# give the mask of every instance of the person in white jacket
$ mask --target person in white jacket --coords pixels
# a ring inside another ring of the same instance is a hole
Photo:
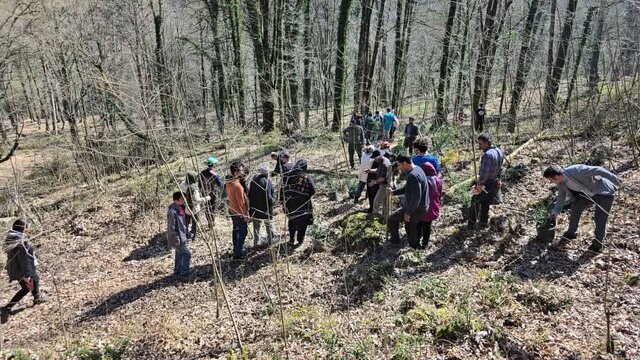
[[[186,181],[180,184],[180,189],[184,196],[185,202],[187,206],[186,210],[187,228],[191,222],[191,230],[189,231],[190,239],[195,240],[197,229],[198,215],[201,210],[201,205],[212,199],[209,195],[202,197],[198,184],[198,175],[196,172],[190,171],[186,175]]]
[[[354,203],[357,204],[359,203],[359,199],[362,193],[365,188],[367,181],[368,171],[371,167],[372,160],[371,157],[371,153],[376,149],[371,145],[363,147],[362,151],[361,162],[359,168],[358,180],[359,180],[358,186],[354,192],[353,196],[354,198]]]

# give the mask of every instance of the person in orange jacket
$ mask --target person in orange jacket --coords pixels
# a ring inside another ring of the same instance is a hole
[[[249,210],[245,188],[242,183],[244,172],[244,165],[238,162],[234,162],[230,166],[231,177],[227,177],[225,185],[227,195],[229,212],[233,225],[232,237],[233,245],[233,259],[238,260],[243,258],[242,252],[248,231]]]

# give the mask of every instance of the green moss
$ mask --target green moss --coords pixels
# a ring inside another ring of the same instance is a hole
[[[386,228],[382,221],[381,217],[374,215],[359,213],[349,215],[342,220],[340,224],[342,231],[340,238],[340,243],[345,245],[348,250],[353,251],[372,250],[380,246],[384,239]]]

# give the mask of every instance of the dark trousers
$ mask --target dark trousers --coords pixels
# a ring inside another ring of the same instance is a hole
[[[606,225],[608,218],[608,214],[610,211],[614,200],[614,196],[602,195],[596,195],[589,199],[582,195],[580,195],[572,205],[570,211],[570,215],[569,226],[567,232],[573,234],[577,232],[580,219],[582,212],[591,206],[595,204],[595,212],[594,216],[595,228],[595,239],[601,243],[604,239],[606,232]]]
[[[232,218],[233,228],[232,232],[233,252],[233,257],[241,257],[246,237],[248,233],[248,224],[241,216],[237,216],[233,215]]]
[[[394,126],[392,126],[390,130],[390,140],[393,140],[394,134],[396,130],[396,127]]]
[[[39,290],[39,278],[37,274],[30,278],[33,285],[33,290],[29,290],[25,281],[20,279],[19,284],[21,288],[13,297],[5,307],[6,310],[10,310],[19,302],[30,292],[33,294],[34,299],[38,299],[40,295]]]
[[[353,194],[354,199],[357,201],[360,197],[365,188],[366,184],[366,182],[361,181],[360,180],[356,189]]]
[[[361,158],[362,144],[358,144],[350,143],[348,145],[348,153],[350,165],[353,169],[354,165],[355,167],[354,154],[358,154],[358,158],[361,162]]]
[[[422,246],[426,247],[428,245],[430,238],[431,233],[432,221],[427,222],[421,221],[418,225],[418,238],[422,237]]]
[[[289,218],[288,222],[289,238],[289,242],[293,243],[295,238],[300,245],[304,240],[307,228],[310,220],[311,214],[305,214],[303,215],[294,215]]]
[[[424,248],[419,237],[418,226],[426,213],[426,209],[420,209],[415,213],[411,215],[409,223],[405,223],[405,230],[407,234],[407,238],[410,246],[415,249],[420,249]],[[393,243],[400,243],[399,228],[400,223],[404,222],[404,211],[400,209],[390,215],[387,221],[387,229],[390,235],[390,241]]]
[[[189,272],[191,261],[191,257],[192,255],[190,250],[188,247],[187,242],[182,242],[175,247],[174,267],[174,275],[180,277],[187,276]]]
[[[187,214],[186,217],[186,225],[188,230],[191,235],[190,239],[195,239],[197,232],[197,221],[199,221],[198,216],[199,215],[191,215]],[[189,227],[191,223],[191,228],[189,231]]]
[[[367,186],[367,196],[369,204],[368,214],[373,212],[373,206],[376,194],[377,194],[379,188],[379,184],[375,186]]]
[[[485,184],[485,191],[479,194],[473,196],[471,202],[470,217],[469,224],[473,225],[478,221],[482,224],[488,224],[489,218],[489,214],[490,206],[495,203],[495,200],[498,195],[499,190],[494,183],[492,184]]]

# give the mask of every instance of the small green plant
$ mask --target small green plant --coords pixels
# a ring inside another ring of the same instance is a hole
[[[73,343],[68,351],[68,353],[72,356],[82,360],[118,360],[122,358],[123,354],[130,343],[130,338],[116,338],[102,345],[93,346],[80,343]]]
[[[382,218],[367,214],[357,213],[346,216],[341,222],[342,233],[340,237],[340,246],[344,245],[349,250],[359,251],[368,249],[372,250],[380,246],[383,240],[386,228],[382,221]]]
[[[29,351],[21,348],[15,348],[17,349],[10,350],[7,355],[7,359],[22,360],[30,360],[34,358],[30,353]]]
[[[385,302],[385,295],[383,292],[379,291],[373,294],[373,298],[374,302],[381,304]]]
[[[426,299],[430,301],[437,307],[441,307],[446,304],[449,296],[449,289],[447,285],[443,280],[438,277],[433,276],[429,276],[419,282],[415,287],[413,291],[415,295],[421,298]]]
[[[351,351],[351,355],[356,359],[367,359],[371,358],[370,353],[374,346],[374,344],[372,340],[368,338],[364,338],[357,343],[355,348]]]

